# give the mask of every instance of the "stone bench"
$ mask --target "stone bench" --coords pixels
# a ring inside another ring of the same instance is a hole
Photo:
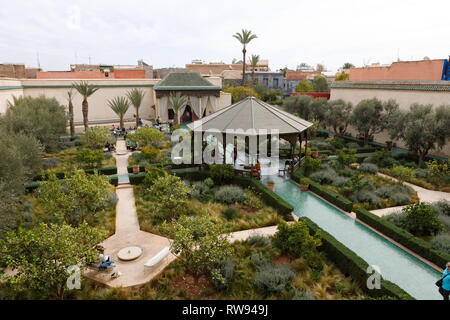
[[[154,256],[147,261],[144,265],[144,272],[149,269],[153,268],[155,266],[160,262],[167,257],[170,251],[170,246],[166,246]]]

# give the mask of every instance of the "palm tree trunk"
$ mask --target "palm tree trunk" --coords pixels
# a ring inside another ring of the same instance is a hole
[[[82,108],[83,120],[85,131],[88,129],[88,105],[87,98],[84,98],[83,102],[82,103]]]
[[[178,125],[179,121],[179,115],[178,110],[175,112],[175,116],[174,125]]]
[[[139,112],[137,108],[136,110],[136,128],[140,127],[139,126]]]
[[[242,86],[245,86],[245,79],[246,63],[246,49],[244,48],[242,52],[243,52],[243,71]]]
[[[72,138],[74,137],[75,133],[74,123],[73,106],[71,99],[69,102],[69,110],[70,120],[69,118],[70,126],[70,134]]]
[[[121,130],[124,126],[124,121],[123,120],[124,116],[122,113],[120,116],[120,128]]]

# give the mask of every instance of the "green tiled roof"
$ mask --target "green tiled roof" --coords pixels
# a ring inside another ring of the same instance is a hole
[[[154,88],[156,90],[220,90],[221,88],[213,85],[212,83],[202,77],[200,73],[194,72],[173,72],[170,73],[157,83]]]

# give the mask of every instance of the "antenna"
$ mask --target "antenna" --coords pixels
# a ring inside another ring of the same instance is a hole
[[[40,63],[39,52],[37,52],[37,64],[39,70],[40,68]]]

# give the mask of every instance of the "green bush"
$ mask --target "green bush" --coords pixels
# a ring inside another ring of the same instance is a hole
[[[97,127],[91,127],[83,133],[80,137],[81,144],[86,148],[96,150],[102,150],[107,144],[111,143],[111,134],[108,128],[96,126]]]
[[[315,172],[310,175],[310,179],[318,183],[323,184],[332,184],[334,181],[336,177],[336,173],[334,170],[330,169],[326,169],[324,170],[320,170]]]
[[[338,193],[331,190],[321,185],[311,181],[309,185],[310,190],[334,204],[340,208],[345,211],[350,212],[352,211],[353,203],[349,200]]]
[[[441,200],[431,204],[432,206],[435,210],[438,215],[443,215],[450,216],[450,201],[445,200]]]
[[[217,270],[221,276],[221,277],[211,277],[211,281],[216,288],[216,289],[221,290],[227,289],[233,277],[234,271],[234,265],[233,261],[229,258],[222,260],[219,264]],[[218,278],[222,279],[219,282]]]
[[[113,186],[118,186],[118,177],[111,177],[110,180],[110,184],[115,185]]]
[[[376,206],[381,205],[381,199],[374,193],[370,191],[362,190],[354,194],[352,197],[353,202],[358,203],[368,203],[373,206]]]
[[[363,163],[359,166],[358,170],[364,173],[367,173],[375,175],[378,171],[378,168],[376,164],[368,163]]]
[[[438,218],[433,207],[427,204],[422,202],[417,202],[419,203],[412,204],[404,208],[403,211],[406,216],[406,226],[408,230],[414,234],[425,236],[433,235],[438,233],[443,228],[442,224]]]
[[[238,216],[239,212],[235,207],[227,207],[223,212],[224,217],[228,220],[232,220]]]
[[[334,180],[332,184],[334,186],[340,188],[347,186],[348,186],[349,182],[349,179],[345,177],[337,176]]]
[[[410,196],[408,194],[402,193],[394,193],[389,196],[389,200],[395,205],[397,206],[410,204],[411,202]]]
[[[241,187],[235,186],[223,186],[216,191],[214,195],[215,200],[222,203],[230,205],[230,204],[239,203],[244,203],[246,199],[246,197]]]
[[[433,248],[440,251],[450,254],[450,235],[448,234],[440,234],[436,236],[430,241],[430,242]]]
[[[251,235],[247,240],[247,242],[251,245],[255,245],[260,246],[262,247],[271,245],[272,242],[270,238],[265,237],[261,235]]]
[[[378,297],[389,296],[404,300],[415,300],[409,294],[396,285],[382,278],[380,290],[372,290],[368,289],[366,284],[368,275],[367,273],[368,263],[345,246],[328,233],[319,227],[312,221],[306,217],[302,217],[301,220],[305,221],[309,228],[311,233],[314,234],[320,232],[322,239],[322,245],[318,249],[326,253],[327,257],[345,274],[350,275],[352,279],[356,281],[365,292],[371,296]]]
[[[210,166],[210,174],[212,179],[217,183],[221,184],[226,182],[230,182],[233,179],[234,175],[234,169],[232,165],[230,164],[213,164],[211,165]]]
[[[129,180],[131,185],[137,185],[142,184],[146,176],[146,173],[140,173],[138,174],[130,174],[129,176]]]
[[[158,178],[163,176],[167,174],[166,173],[163,169],[151,166],[149,166],[147,167],[148,171],[145,176],[145,177],[142,182],[145,188],[150,188]]]
[[[356,212],[357,218],[389,237],[395,241],[398,242],[419,255],[439,266],[444,266],[450,259],[450,255],[438,251],[432,248],[430,243],[414,236],[406,230],[400,228],[386,220],[379,217],[364,209],[358,209]]]
[[[261,291],[266,295],[273,293],[275,294],[279,294],[286,290],[290,288],[290,284],[295,277],[295,273],[288,267],[280,267],[270,264],[266,264],[260,268],[260,270],[254,278],[253,283],[256,288]]]
[[[85,167],[90,168],[96,168],[100,166],[101,166],[102,162],[104,159],[104,155],[102,150],[94,151],[92,149],[86,148],[76,153],[76,161],[81,164]]]
[[[400,228],[405,229],[406,229],[406,215],[402,212],[398,212],[396,213],[392,213],[383,217],[383,219],[384,219],[389,222]]]

